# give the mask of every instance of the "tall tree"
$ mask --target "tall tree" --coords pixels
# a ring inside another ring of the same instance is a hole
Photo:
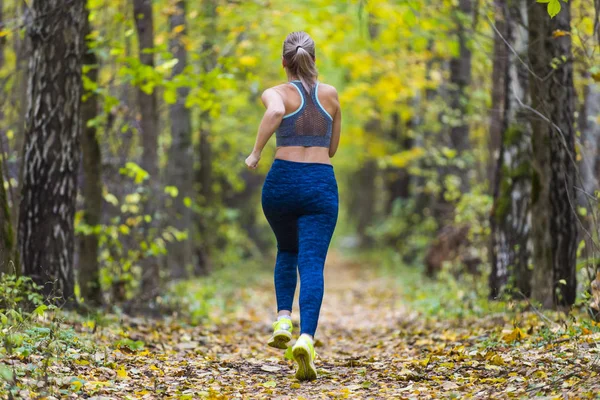
[[[213,156],[213,151],[210,138],[211,128],[212,123],[209,110],[204,110],[200,116],[200,138],[196,152],[199,158],[199,165],[195,175],[195,179],[198,189],[198,196],[202,205],[207,206],[214,206],[213,181],[213,170],[212,166]],[[202,50],[204,54],[201,67],[203,73],[207,74],[215,68],[217,63],[217,55],[214,48],[215,44],[215,36],[217,13],[217,0],[202,0],[202,6],[204,21],[203,31],[205,38],[202,46]],[[205,275],[209,270],[211,265],[209,244],[210,228],[206,220],[202,218],[197,218],[197,232],[203,240],[196,240],[195,249],[197,260],[194,271],[196,275]]]
[[[156,201],[154,197],[157,193],[155,189],[157,182],[159,169],[158,164],[158,110],[155,90],[147,94],[140,85],[137,90],[138,94],[138,106],[141,119],[140,126],[143,150],[142,159],[142,166],[150,175],[150,195],[145,205],[145,214],[154,215]],[[152,0],[133,0],[134,16],[137,31],[139,47],[139,57],[141,64],[148,68],[154,68],[154,32]],[[160,285],[160,271],[158,262],[151,259],[144,259],[142,269],[142,297],[152,299],[157,295]],[[151,227],[148,222],[145,227],[146,232],[151,232]]]
[[[526,65],[528,44],[527,19],[527,0],[506,1],[502,0],[497,2],[499,13],[495,14],[504,22],[496,24],[498,39],[494,43],[505,50],[494,49],[496,54],[501,53],[507,58],[501,62],[502,70],[496,72],[498,64],[494,66],[494,84],[503,86],[494,90],[496,94],[502,93],[494,101],[490,132],[499,127],[501,133],[493,183],[494,205],[490,221],[491,231],[491,265],[492,269],[489,279],[491,297],[496,298],[506,287],[512,294],[529,296],[531,292],[531,278],[530,259],[532,250],[530,192],[531,194],[531,129],[524,106],[529,103],[528,96],[529,77]]]
[[[192,140],[191,113],[185,104],[190,88],[182,84],[177,89],[175,103],[171,105],[170,110],[171,133],[172,141],[169,153],[169,162],[167,170],[167,175],[170,183],[179,189],[179,194],[175,201],[173,209],[175,215],[172,224],[176,229],[188,232],[188,239],[183,241],[170,243],[168,247],[168,266],[172,277],[176,279],[187,276],[187,267],[193,263],[193,252],[192,241],[194,234],[194,223],[192,211],[185,203],[186,199],[193,199],[193,174],[194,162]],[[178,62],[174,67],[172,73],[174,83],[178,84],[178,76],[183,73],[187,65],[187,51],[183,41],[186,34],[186,2],[181,0],[176,2],[175,9],[170,16],[170,26],[172,37],[170,44],[171,51]]]
[[[158,179],[158,158],[157,154],[158,146],[158,111],[156,95],[154,91],[148,95],[140,86],[138,89],[138,105],[141,118],[140,125],[142,140],[143,151],[142,160],[142,166],[149,174],[152,180]],[[139,47],[139,58],[142,65],[153,69],[155,65],[153,49],[154,47],[154,32],[152,0],[133,0],[134,16],[137,31]]]
[[[20,35],[14,35],[13,49],[16,56],[16,64],[15,79],[17,83],[14,87],[12,101],[17,104],[18,114],[18,121],[16,134],[14,148],[18,154],[23,152],[25,133],[28,93],[27,94],[28,76],[28,63],[31,53],[31,42],[29,37],[26,33],[22,39]],[[16,6],[16,12],[25,26],[31,26],[32,19],[31,10],[24,1],[20,6]],[[18,226],[19,209],[20,203],[17,198],[13,198],[12,207],[12,216],[13,226]],[[23,162],[20,156],[16,160],[18,175],[18,184],[20,189],[23,179]],[[11,193],[11,196],[18,197],[20,190]]]
[[[498,156],[501,146],[501,138],[504,127],[505,103],[506,90],[507,84],[505,80],[508,70],[508,47],[504,41],[509,41],[508,19],[510,18],[506,10],[507,6],[506,0],[494,0],[495,20],[495,26],[492,79],[492,106],[490,112],[489,140],[488,144],[490,157],[488,161],[487,176],[490,187],[490,192],[494,192],[495,184],[494,180],[497,167]]]
[[[14,240],[11,217],[9,210],[7,193],[4,184],[4,172],[3,163],[6,155],[2,141],[0,144],[0,272],[10,272],[10,263],[13,257],[14,244]],[[4,66],[5,59],[4,54],[4,47],[6,42],[5,38],[0,38],[0,71]],[[0,29],[4,29],[4,20],[3,11],[4,5],[2,0],[0,0]],[[4,116],[3,110],[0,110],[0,117],[2,120]],[[4,137],[0,137],[1,142]]]
[[[459,56],[451,59],[450,64],[450,80],[451,84],[450,97],[450,107],[452,108],[455,121],[452,125],[450,131],[450,137],[452,148],[456,150],[459,155],[469,148],[469,127],[467,118],[467,89],[471,82],[471,71],[472,53],[468,45],[468,27],[472,25],[473,17],[473,9],[472,0],[459,0],[459,9],[454,15],[457,36],[459,47]],[[468,177],[462,174],[458,171],[452,171],[461,177],[461,188],[464,193],[468,188]]]
[[[600,123],[597,118],[600,114],[600,85],[593,80],[587,73],[585,77],[587,81],[584,87],[584,101],[579,116],[579,126],[581,133],[581,160],[579,168],[581,178],[581,182],[577,182],[577,186],[583,185],[578,192],[579,204],[584,207],[589,208],[591,199],[595,198],[595,192],[598,188],[598,156],[599,158],[598,149],[600,145]],[[591,213],[595,210],[587,210]]]
[[[531,65],[530,89],[533,112],[531,117],[533,162],[532,197],[532,234],[534,246],[533,259],[534,270],[533,274],[532,297],[546,307],[574,304],[576,292],[576,268],[577,219],[574,207],[576,203],[574,187],[576,171],[575,150],[574,107],[575,95],[573,83],[573,64],[570,33],[571,3],[566,1],[557,17],[549,18],[545,4],[529,4],[528,10],[529,22],[529,57]]]
[[[588,72],[584,77],[585,81],[583,103],[579,115],[579,127],[581,134],[580,147],[579,178],[576,182],[578,201],[578,205],[586,209],[587,213],[582,219],[583,228],[579,237],[585,241],[585,248],[582,256],[587,259],[589,272],[598,271],[600,264],[596,261],[598,258],[597,235],[594,228],[597,216],[596,205],[596,192],[599,188],[598,178],[597,178],[600,165],[600,155],[598,151],[600,146],[600,124],[598,120],[600,113],[600,85],[592,79]]]
[[[6,191],[4,185],[3,161],[4,155],[0,156],[0,273],[10,273],[10,263],[13,259],[14,243],[14,236],[12,228],[12,223],[8,206],[8,200]]]
[[[79,244],[79,255],[78,278],[82,296],[86,302],[96,305],[101,303],[101,290],[99,278],[99,265],[98,256],[99,242],[98,233],[95,228],[101,223],[102,211],[102,162],[100,146],[97,137],[97,130],[93,120],[98,116],[98,96],[96,90],[99,66],[95,52],[90,46],[90,35],[92,31],[87,11],[86,13],[85,23],[86,43],[86,50],[83,61],[87,69],[87,81],[89,85],[86,91],[82,105],[81,114],[83,127],[82,142],[83,167],[84,177],[83,183],[84,213],[83,218],[85,223],[93,228],[91,232],[80,239]]]
[[[74,241],[74,220],[79,160],[81,127],[80,107],[82,92],[82,65],[84,48],[85,0],[72,0],[67,7],[62,0],[35,0],[31,3],[32,21],[28,31],[32,47],[28,85],[29,105],[27,110],[23,162],[23,177],[18,232],[18,245],[25,274],[44,287],[44,292],[71,301],[74,293],[73,259]]]

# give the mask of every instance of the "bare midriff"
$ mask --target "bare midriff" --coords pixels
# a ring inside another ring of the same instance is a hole
[[[319,147],[313,146],[309,147],[299,146],[287,146],[283,147],[278,147],[274,158],[297,162],[318,163],[331,164],[329,153],[329,149],[325,147]]]

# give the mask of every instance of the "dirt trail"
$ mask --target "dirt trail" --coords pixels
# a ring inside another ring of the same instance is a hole
[[[392,378],[383,376],[398,368],[402,369],[403,349],[395,346],[390,350],[393,337],[398,335],[399,325],[411,318],[401,304],[393,280],[377,277],[369,267],[351,262],[336,251],[331,251],[328,257],[325,270],[325,292],[317,335],[317,362],[320,378],[317,382],[299,384],[293,377],[293,362],[284,359],[281,351],[263,345],[270,334],[275,302],[272,283],[267,281],[264,286],[249,289],[249,298],[253,300],[244,311],[240,311],[231,322],[220,326],[218,331],[221,338],[236,345],[229,354],[220,353],[220,360],[238,376],[250,384],[244,391],[238,392],[243,398],[249,395],[260,397],[262,392],[255,392],[257,383],[264,394],[267,398],[320,398],[343,397],[347,395],[385,398],[393,394],[386,387],[378,388],[378,383]],[[299,322],[298,293],[297,289],[294,305],[293,319],[297,335]],[[385,395],[376,393],[382,388]],[[383,373],[372,376],[377,370]],[[240,330],[240,323],[245,327]]]

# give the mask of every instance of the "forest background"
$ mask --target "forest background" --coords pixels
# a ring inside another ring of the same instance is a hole
[[[3,338],[2,371],[8,394],[36,392],[27,385],[42,381],[46,393],[90,391],[89,379],[62,381],[58,372],[38,374],[27,369],[65,323],[75,329],[50,356],[56,358],[104,325],[108,347],[140,353],[151,342],[119,328],[124,319],[143,316],[145,325],[159,317],[194,327],[214,325],[245,305],[233,293],[263,286],[274,261],[275,241],[260,207],[261,188],[276,148],[270,142],[256,171],[248,171],[243,161],[252,148],[263,109],[259,99],[263,90],[286,80],[281,63],[282,41],[291,30],[306,30],[316,42],[319,80],[336,86],[344,114],[340,150],[332,161],[340,187],[340,217],[332,245],[335,265],[362,259],[360,268],[394,278],[394,290],[421,313],[446,321],[469,317],[480,322],[502,314],[497,335],[512,347],[540,328],[541,342],[575,338],[594,348],[599,333],[600,285],[598,266],[598,141],[600,134],[599,2],[546,0],[341,1],[127,0],[1,0],[0,5],[0,80],[2,87],[0,123],[0,320]],[[545,372],[535,390],[550,391],[574,377],[584,381],[592,376],[568,371],[557,376]],[[501,365],[493,353],[485,359]],[[593,367],[598,359],[584,358]]]

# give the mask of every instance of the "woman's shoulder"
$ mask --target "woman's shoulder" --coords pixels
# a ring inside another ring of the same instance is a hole
[[[319,81],[319,88],[318,86],[319,95],[327,96],[328,97],[337,98],[338,94],[337,89],[333,86]]]
[[[292,85],[288,83],[283,83],[267,88],[263,91],[263,94],[268,92],[275,93],[279,94],[280,96],[284,96],[291,90],[295,92],[296,90]]]

